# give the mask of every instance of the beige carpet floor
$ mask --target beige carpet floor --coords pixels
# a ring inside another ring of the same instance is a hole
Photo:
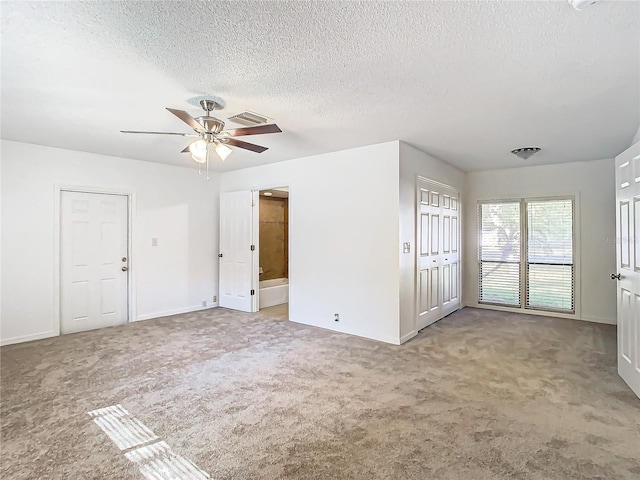
[[[617,376],[615,327],[560,319],[465,309],[423,330],[415,339],[399,347],[272,318],[264,314],[244,314],[223,309],[210,310],[126,325],[1,348],[1,479],[145,479],[139,470],[86,413],[94,409],[119,404],[167,443],[175,454],[189,460],[215,479],[607,479],[640,479],[640,402]]]
[[[285,304],[281,304],[273,306],[260,309],[260,314],[265,315],[274,319],[279,319],[288,320],[288,303],[283,303]]]

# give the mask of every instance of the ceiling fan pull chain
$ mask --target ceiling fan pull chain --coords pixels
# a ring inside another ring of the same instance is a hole
[[[206,155],[206,176],[207,182],[209,179],[209,149],[207,144]]]

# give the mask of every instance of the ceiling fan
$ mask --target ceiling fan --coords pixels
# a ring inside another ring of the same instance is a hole
[[[195,118],[185,111],[170,108],[166,109],[172,113],[192,128],[195,133],[157,132],[143,131],[121,131],[121,133],[175,135],[198,138],[199,139],[191,143],[180,152],[183,153],[190,153],[192,158],[200,164],[208,163],[208,152],[211,145],[217,154],[223,161],[231,154],[232,150],[229,145],[259,153],[265,152],[268,148],[240,140],[233,137],[274,133],[280,133],[281,129],[275,124],[271,124],[224,130],[225,122],[210,115],[211,111],[223,108],[220,104],[214,100],[204,99],[199,102],[205,114]]]

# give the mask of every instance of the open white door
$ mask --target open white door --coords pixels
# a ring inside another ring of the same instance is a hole
[[[257,312],[257,306],[254,281],[254,259],[255,249],[253,239],[254,207],[257,203],[257,192],[247,191],[222,193],[220,199],[220,232],[219,273],[219,306],[247,312]]]
[[[611,274],[611,278],[617,282],[617,319],[618,341],[618,373],[639,398],[640,396],[640,142],[616,157],[616,228],[618,240],[616,244],[616,258],[617,272]]]

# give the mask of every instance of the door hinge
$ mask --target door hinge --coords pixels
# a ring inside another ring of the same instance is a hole
[[[250,251],[255,251],[255,245],[251,245],[250,249],[252,250]]]
[[[252,296],[255,295],[255,290],[253,289],[251,289],[250,293]]]

